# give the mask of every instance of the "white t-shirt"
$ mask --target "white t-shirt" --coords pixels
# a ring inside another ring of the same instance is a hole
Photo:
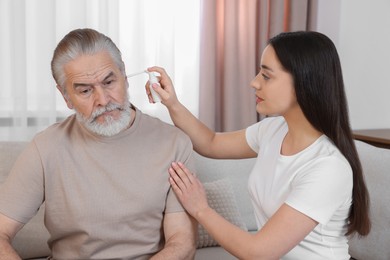
[[[282,142],[288,131],[288,127],[283,117],[270,117],[247,128],[246,133],[246,138],[249,145],[258,155],[255,165],[250,175],[248,185],[255,211],[257,223],[260,229],[284,203],[310,217],[319,223],[309,235],[287,254],[282,259],[349,259],[347,239],[345,235],[347,228],[347,220],[352,200],[352,193],[353,181],[352,170],[348,162],[329,138],[323,135],[303,151],[291,156],[285,156],[280,154]]]

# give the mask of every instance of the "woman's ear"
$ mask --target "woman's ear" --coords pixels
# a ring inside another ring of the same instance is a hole
[[[74,109],[73,108],[72,102],[69,99],[68,95],[66,94],[64,89],[61,86],[57,85],[56,86],[57,88],[61,93],[66,103],[68,108],[70,109]]]

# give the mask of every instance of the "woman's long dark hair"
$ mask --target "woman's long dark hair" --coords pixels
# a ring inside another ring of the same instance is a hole
[[[279,60],[286,71],[290,73],[293,77],[297,101],[309,122],[319,131],[323,133],[331,139],[339,150],[346,158],[351,166],[353,173],[352,205],[350,210],[347,236],[356,232],[363,237],[368,234],[370,230],[369,207],[369,195],[364,180],[362,168],[354,142],[352,137],[352,133],[350,128],[347,104],[340,61],[337,51],[332,41],[326,36],[318,32],[300,31],[298,32],[292,32],[282,33],[269,40],[269,44],[273,47]]]

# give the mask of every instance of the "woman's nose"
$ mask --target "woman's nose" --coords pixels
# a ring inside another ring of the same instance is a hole
[[[259,75],[260,74],[256,75],[256,77],[251,81],[250,86],[257,90],[260,90],[261,86]]]

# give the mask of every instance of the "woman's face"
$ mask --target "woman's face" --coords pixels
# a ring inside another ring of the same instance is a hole
[[[295,90],[292,77],[290,73],[286,72],[280,63],[272,46],[268,45],[264,50],[262,55],[261,62],[260,71],[256,77],[252,80],[251,85],[255,90],[256,98],[256,109],[258,113],[265,115],[280,115],[284,116],[295,108],[299,107],[296,99]]]

